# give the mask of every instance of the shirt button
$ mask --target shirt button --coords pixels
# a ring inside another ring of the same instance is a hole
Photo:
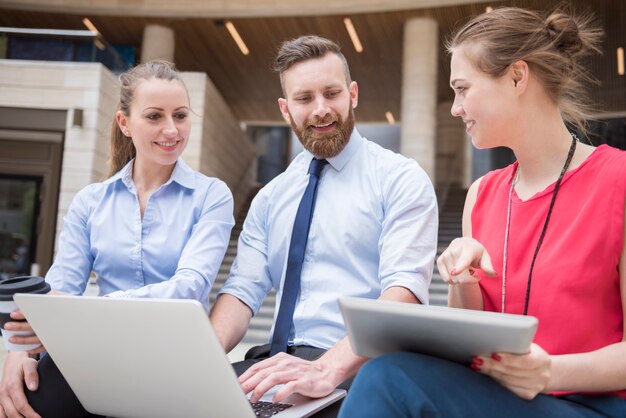
[[[136,276],[141,276],[141,272],[140,271],[136,271]]]

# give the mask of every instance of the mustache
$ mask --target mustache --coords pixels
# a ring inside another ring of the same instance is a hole
[[[327,125],[336,122],[338,122],[339,118],[338,115],[330,114],[323,117],[316,117],[312,119],[309,119],[303,124],[308,128],[315,125]]]

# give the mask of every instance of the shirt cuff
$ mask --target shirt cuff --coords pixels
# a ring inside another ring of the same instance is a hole
[[[415,297],[419,300],[421,304],[428,305],[429,303],[429,285],[424,278],[420,277],[416,279],[416,278],[401,277],[396,277],[396,278],[383,281],[383,292],[391,287],[403,287],[407,289],[413,293]]]

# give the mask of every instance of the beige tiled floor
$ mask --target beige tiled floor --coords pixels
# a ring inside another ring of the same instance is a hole
[[[252,344],[241,343],[231,351],[228,355],[230,361],[233,362],[239,361],[243,359],[245,354]],[[7,353],[7,351],[3,341],[0,344],[0,375],[2,371],[4,363]],[[93,284],[89,284],[86,290],[85,295],[94,296],[98,294],[98,290],[97,285]],[[0,336],[0,340],[2,339]]]

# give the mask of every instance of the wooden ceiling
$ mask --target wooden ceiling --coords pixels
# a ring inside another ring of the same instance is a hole
[[[173,28],[176,38],[175,61],[180,70],[206,72],[240,121],[255,123],[283,123],[275,101],[281,93],[277,75],[271,71],[274,54],[282,41],[305,34],[317,34],[335,40],[341,45],[351,68],[352,78],[358,82],[360,95],[356,118],[361,122],[385,122],[385,111],[391,111],[398,120],[400,114],[403,25],[406,20],[415,17],[430,17],[439,22],[441,39],[445,39],[453,29],[467,20],[471,16],[484,12],[486,6],[515,5],[537,9],[550,9],[563,2],[559,0],[514,0],[417,10],[350,15],[364,46],[364,52],[359,54],[355,52],[343,24],[344,15],[290,17],[237,18],[232,20],[251,51],[248,56],[242,56],[220,19],[208,18],[158,18],[47,13],[0,8],[0,26],[65,29],[85,29],[81,19],[88,16],[109,43],[133,45],[140,51],[144,26],[155,23]],[[576,11],[592,11],[606,31],[604,55],[589,61],[592,72],[601,82],[593,91],[593,98],[604,112],[626,111],[626,77],[616,74],[616,47],[626,45],[626,8],[621,0],[576,0],[572,2]],[[438,90],[439,102],[451,100],[452,92],[448,86],[449,58],[440,47]]]

